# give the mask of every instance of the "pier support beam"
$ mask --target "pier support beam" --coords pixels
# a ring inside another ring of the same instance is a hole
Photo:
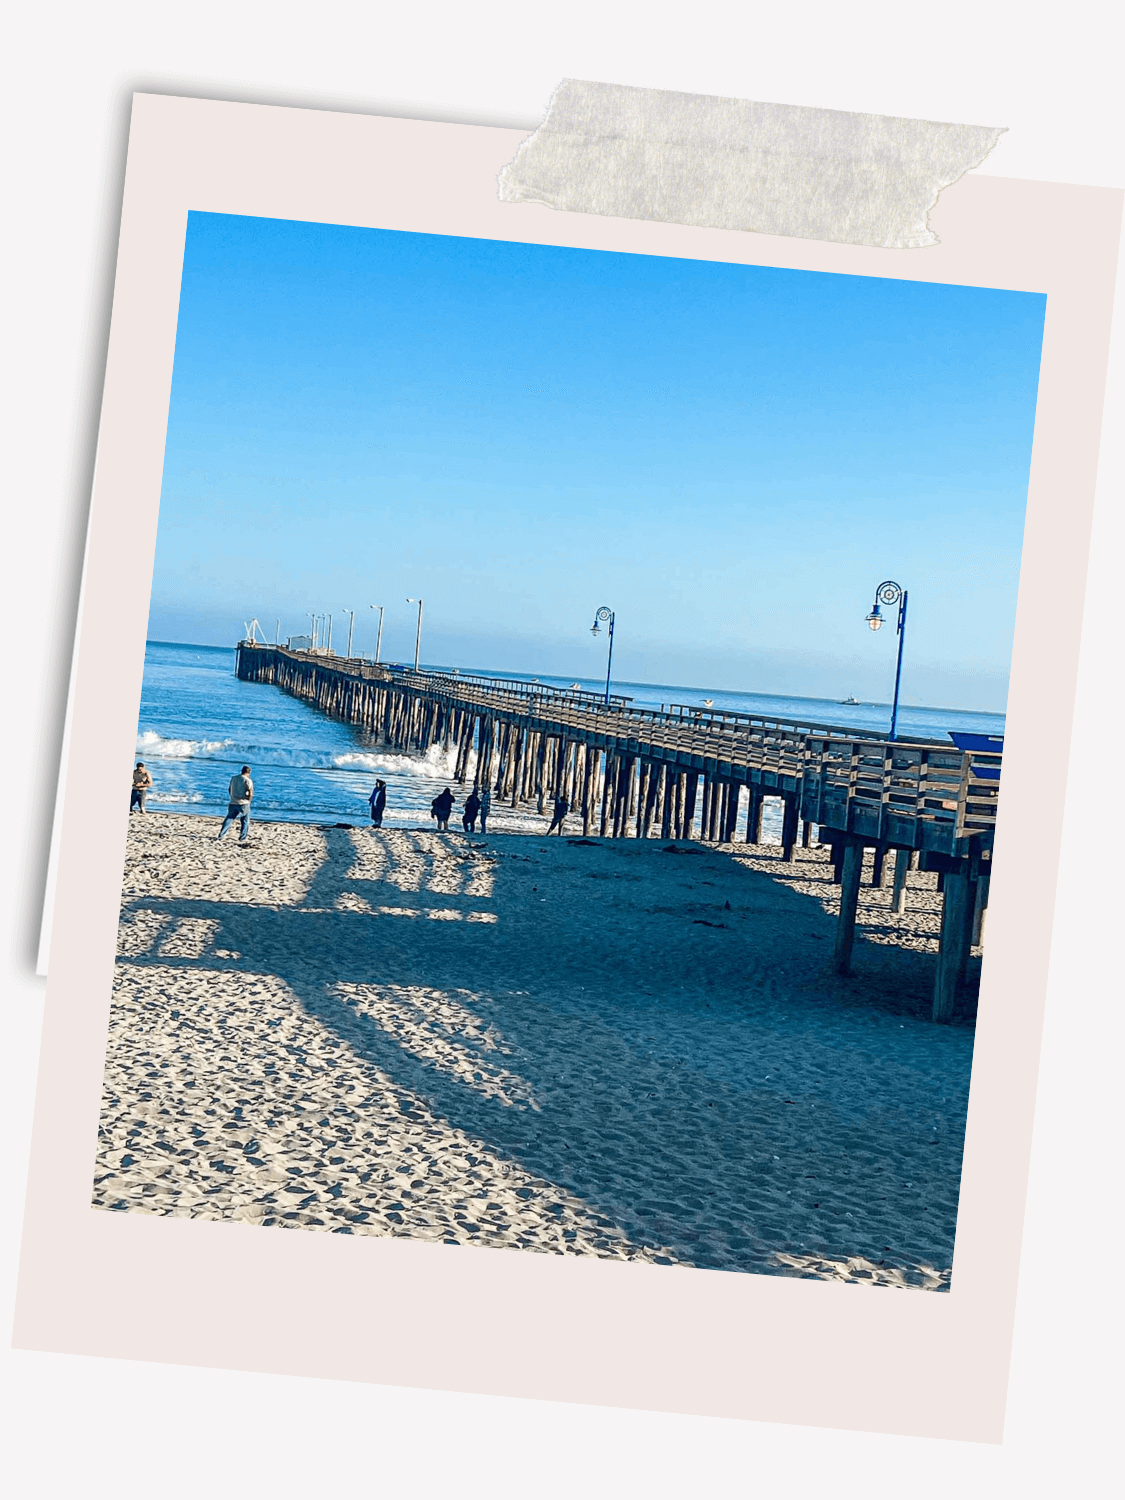
[[[675,773],[670,765],[665,764],[662,773],[662,800],[660,838],[667,842],[673,835],[674,794],[675,786]]]
[[[906,889],[907,875],[911,864],[912,850],[899,848],[895,851],[891,909],[896,914],[904,914],[906,907]]]
[[[837,927],[833,964],[836,973],[846,976],[850,974],[859,894],[863,863],[863,847],[861,843],[849,841],[843,848],[841,882],[841,904]]]
[[[682,838],[686,840],[692,839],[694,830],[694,818],[698,787],[699,776],[697,772],[692,771],[687,774],[684,798]]]
[[[932,1017],[935,1022],[949,1022],[953,1017],[959,980],[964,971],[971,933],[972,903],[971,883],[967,874],[948,872],[945,876],[940,944],[934,991]]]
[[[789,796],[784,799],[782,839],[782,856],[783,862],[792,863],[797,837],[797,828],[799,815],[797,797]]]
[[[971,935],[970,942],[973,947],[981,946],[983,942],[988,903],[990,875],[981,875],[976,883],[976,898],[974,904]]]
[[[765,798],[759,786],[748,785],[749,799],[746,826],[746,842],[757,844],[761,842],[761,833]]]

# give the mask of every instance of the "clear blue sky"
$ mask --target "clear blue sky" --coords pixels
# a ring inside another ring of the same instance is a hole
[[[286,635],[307,628],[306,612],[358,608],[356,649],[373,647],[372,603],[386,605],[385,658],[412,656],[414,615],[407,594],[426,598],[422,660],[472,668],[598,676],[605,645],[588,634],[594,609],[605,602],[617,611],[615,677],[751,691],[886,699],[894,632],[873,636],[862,623],[878,581],[894,577],[911,591],[905,701],[968,708],[1004,708],[1046,298],[1029,294],[194,213],[188,224],[149,637],[229,645],[252,615]]]

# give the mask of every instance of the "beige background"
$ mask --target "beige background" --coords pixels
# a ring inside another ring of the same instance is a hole
[[[990,1440],[1001,1435],[1080,619],[1058,602],[1082,598],[1122,194],[971,177],[947,191],[931,219],[944,243],[926,252],[888,252],[577,216],[497,203],[494,177],[525,133],[140,96],[135,103],[91,523],[53,946],[16,1325],[21,1346]],[[1009,742],[951,1294],[940,1296],[339,1236],[273,1234],[232,1226],[96,1213],[88,1207],[125,829],[123,811],[102,793],[133,754],[185,221],[193,208],[1047,291],[1048,306],[1008,725]],[[1050,736],[1041,734],[1043,701],[1052,704]]]

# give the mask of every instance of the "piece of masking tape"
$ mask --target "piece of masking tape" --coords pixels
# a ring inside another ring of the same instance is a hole
[[[927,220],[940,192],[986,158],[1005,128],[952,124],[565,79],[556,89],[543,122],[498,176],[499,198],[509,203],[537,203],[561,210],[891,248],[919,248],[939,243]]]

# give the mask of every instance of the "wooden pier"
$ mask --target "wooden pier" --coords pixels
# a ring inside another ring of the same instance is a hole
[[[888,740],[850,728],[674,705],[660,710],[636,708],[630,699],[548,686],[516,678],[424,671],[241,641],[236,649],[238,678],[273,685],[336,718],[363,727],[377,742],[397,751],[425,753],[434,744],[454,753],[454,780],[492,789],[495,799],[544,811],[558,794],[582,820],[583,837],[700,840],[711,843],[760,842],[763,802],[773,796],[783,803],[781,859],[791,862],[797,842],[828,844],[842,899],[833,962],[838,973],[850,973],[865,849],[873,849],[873,884],[892,878],[892,909],[902,911],[908,868],[937,871],[945,895],[932,1017],[949,1021],[972,944],[979,943],[987,902],[1001,763],[1000,753],[963,751],[943,741]]]

